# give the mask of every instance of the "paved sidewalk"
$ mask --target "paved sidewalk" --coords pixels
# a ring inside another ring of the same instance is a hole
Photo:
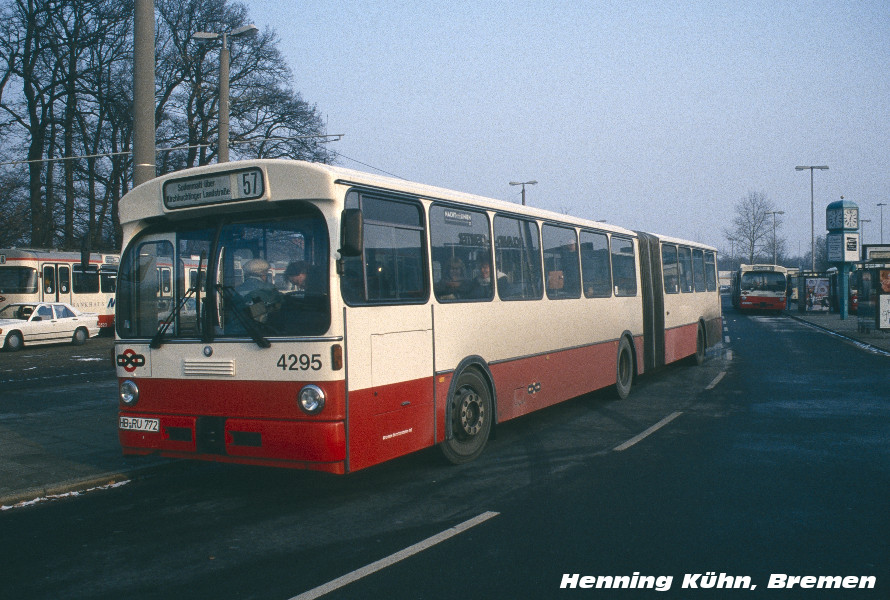
[[[38,499],[68,494],[127,480],[146,469],[154,468],[170,461],[157,458],[130,459],[122,456],[117,437],[117,380],[109,368],[109,373],[86,383],[65,386],[66,393],[71,392],[78,400],[63,407],[10,411],[0,414],[0,507],[6,508]],[[38,400],[47,393],[47,388],[34,388],[25,390],[0,390],[0,401],[25,406],[46,406]]]
[[[860,319],[856,314],[848,315],[845,319],[841,319],[839,314],[818,312],[806,313],[800,313],[792,306],[791,310],[786,311],[786,315],[797,320],[808,323],[831,332],[855,342],[861,343],[876,349],[890,352],[890,332],[881,331],[874,328],[871,320]]]
[[[126,458],[122,456],[117,437],[117,382],[112,373],[92,382],[70,387],[82,399],[72,407],[31,412],[10,412],[0,415],[0,507],[24,506],[32,501],[72,493],[121,482],[170,463],[167,459],[147,457]],[[787,311],[786,316],[812,325],[874,350],[890,353],[890,334],[879,331],[862,329],[855,314],[843,320],[836,313],[802,313]],[[29,396],[39,397],[46,390],[5,391],[16,396],[16,400],[25,403]],[[0,392],[1,402],[5,392]]]

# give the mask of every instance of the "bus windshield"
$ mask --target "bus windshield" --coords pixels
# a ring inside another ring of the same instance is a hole
[[[13,266],[2,266],[0,269],[0,293],[14,294],[29,293],[33,294],[37,292],[37,273],[34,268]]]
[[[783,273],[773,272],[744,272],[741,279],[740,289],[744,292],[779,292],[784,294],[786,289],[786,278]]]
[[[162,330],[165,338],[199,338],[206,341],[221,337],[267,338],[322,335],[330,325],[329,271],[329,242],[326,224],[319,210],[310,204],[295,204],[285,213],[263,218],[239,216],[224,217],[208,227],[207,221],[161,225],[147,229],[132,240],[122,257],[117,284],[116,320],[120,337],[153,338]]]

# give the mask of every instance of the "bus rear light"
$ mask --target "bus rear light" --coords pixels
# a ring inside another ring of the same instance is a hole
[[[121,402],[128,406],[133,406],[138,402],[139,394],[138,386],[131,380],[125,380],[120,385],[119,391]]]
[[[342,346],[339,344],[334,344],[331,349],[331,359],[332,369],[336,371],[343,369],[343,355]]]
[[[320,413],[324,407],[325,403],[325,395],[322,389],[315,385],[306,385],[301,390],[298,397],[301,409],[308,414],[313,415]]]

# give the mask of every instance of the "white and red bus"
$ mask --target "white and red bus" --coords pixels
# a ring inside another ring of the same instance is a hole
[[[433,187],[325,165],[293,161],[259,160],[202,167],[157,178],[132,190],[119,204],[125,239],[118,282],[115,350],[120,389],[119,438],[124,452],[347,473],[437,444],[454,464],[477,458],[496,425],[593,390],[613,386],[621,398],[628,394],[635,376],[682,358],[702,361],[707,347],[720,341],[722,322],[714,248]],[[171,264],[171,297],[162,289],[158,271]]]
[[[0,250],[0,308],[10,303],[21,302],[65,302],[84,312],[90,312],[99,314],[99,327],[110,332],[113,328],[115,293],[119,256],[114,254],[90,253],[84,269],[81,253],[49,250],[9,248]]]
[[[788,271],[785,267],[776,265],[760,264],[749,265],[741,264],[739,269],[732,274],[731,287],[731,300],[734,307],[741,310],[772,310],[781,311],[787,309]]]

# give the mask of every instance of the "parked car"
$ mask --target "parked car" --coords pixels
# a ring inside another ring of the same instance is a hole
[[[66,303],[40,302],[42,303],[17,303],[9,304],[0,311],[0,346],[9,351],[16,351],[26,344],[64,342],[68,341],[76,345],[82,344],[90,337],[96,336],[99,332],[97,313],[84,313]]]

